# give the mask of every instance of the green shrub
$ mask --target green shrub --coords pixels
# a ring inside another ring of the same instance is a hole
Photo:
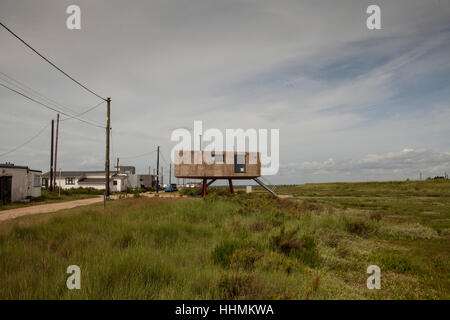
[[[370,228],[368,224],[365,220],[361,219],[354,219],[350,220],[347,220],[345,224],[345,228],[347,232],[361,236],[367,236],[370,230]]]
[[[224,267],[229,267],[231,262],[231,258],[235,251],[236,250],[243,247],[244,246],[240,243],[235,241],[225,241],[215,247],[211,254],[211,258],[213,262],[214,263],[220,265]]]
[[[379,232],[380,235],[387,238],[415,240],[422,239],[430,240],[439,238],[439,235],[436,230],[426,226],[424,226],[418,223],[412,224],[405,224],[384,226],[380,227]]]
[[[136,189],[135,187],[132,191],[134,199],[135,198],[139,198],[140,196],[141,188],[136,187]]]
[[[262,282],[257,276],[248,274],[234,274],[232,275],[224,275],[219,281],[218,286],[220,293],[220,298],[229,300],[230,299],[261,299],[266,286]]]
[[[118,238],[114,243],[115,245],[123,249],[130,247],[134,245],[136,240],[132,234],[126,234]]]
[[[374,263],[380,266],[382,270],[389,270],[400,273],[420,273],[421,269],[419,265],[413,263],[413,262],[408,256],[402,255],[398,252],[394,251],[383,251],[374,255],[371,259]]]
[[[183,188],[182,188],[178,191],[180,195],[195,196],[198,194],[199,190],[200,189],[196,188],[185,187]]]
[[[382,216],[381,212],[377,211],[373,211],[375,212],[371,212],[369,216],[370,219],[376,221],[380,221],[382,218]]]
[[[311,267],[316,267],[319,263],[319,256],[317,246],[314,237],[309,235],[303,235],[300,239],[296,237],[296,233],[298,232],[298,228],[288,232],[285,232],[283,227],[279,234],[272,236],[271,240],[271,244],[272,248],[281,252],[287,256],[295,257],[305,264]]]
[[[270,229],[270,226],[266,223],[263,221],[257,221],[251,224],[250,223],[249,230],[252,232],[258,232]]]
[[[255,248],[251,247],[250,248],[238,249],[235,250],[230,259],[230,263],[232,267],[238,268],[241,267],[245,269],[250,269],[254,267],[256,261],[263,257],[263,252],[257,251]]]

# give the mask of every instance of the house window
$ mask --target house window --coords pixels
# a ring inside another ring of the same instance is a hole
[[[33,178],[33,187],[40,187],[41,185],[41,177],[37,175],[34,175]]]
[[[65,184],[68,185],[74,185],[75,183],[75,178],[73,177],[69,177],[65,178]]]
[[[224,163],[224,158],[223,154],[213,154],[212,157],[212,162],[215,163]]]
[[[117,180],[114,180],[113,182],[113,186],[114,184],[116,187],[117,183]]]
[[[42,186],[47,186],[48,184],[48,179],[46,178],[42,178]]]
[[[235,173],[245,173],[246,171],[245,155],[241,155],[237,154],[239,155],[235,155]]]

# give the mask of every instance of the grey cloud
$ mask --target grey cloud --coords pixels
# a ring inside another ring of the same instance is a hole
[[[450,172],[450,152],[440,152],[424,149],[419,150],[409,149],[403,149],[402,151],[379,154],[370,154],[358,159],[339,160],[335,160],[331,158],[323,161],[307,161],[299,163],[289,163],[281,166],[281,170],[285,175],[290,174],[296,174],[312,181],[327,181],[327,177],[338,177],[337,180],[346,179],[354,177],[365,177],[369,179],[380,180],[393,180],[409,178],[416,179],[419,177],[419,172],[423,172],[423,177],[441,175]]]
[[[449,70],[450,60],[447,49],[450,8],[444,1],[378,1],[382,9],[383,31],[371,32],[365,28],[365,9],[371,1],[230,0],[130,1],[77,0],[82,10],[82,31],[70,31],[65,28],[65,9],[69,2],[50,0],[32,1],[20,0],[1,0],[0,19],[75,77],[103,95],[112,97],[113,156],[123,157],[143,153],[159,145],[168,160],[171,147],[170,134],[174,128],[192,128],[194,120],[203,120],[205,128],[280,128],[280,162],[285,163],[322,162],[326,159],[360,159],[368,153],[384,154],[390,150],[401,150],[406,145],[415,149],[448,150],[450,146],[444,137],[450,134],[448,98],[450,85],[445,81],[432,85],[423,107],[414,99],[398,102],[398,93],[407,92],[411,81],[432,79],[439,70]],[[81,112],[96,103],[96,99],[51,69],[14,39],[1,31],[0,69],[58,101],[64,102]],[[0,88],[1,116],[0,121],[0,153],[22,143],[55,115]],[[61,164],[68,169],[100,169],[104,162],[105,131],[67,120],[62,127]],[[10,161],[43,169],[48,167],[49,134],[45,133],[31,145],[0,161]],[[358,168],[346,177],[344,168],[321,176],[323,180],[344,179],[366,179],[363,164],[352,164]],[[142,171],[155,162],[154,156],[128,161]],[[277,182],[302,182],[306,178],[299,172],[285,177],[281,171]],[[89,114],[90,119],[104,122],[106,109],[100,108]],[[326,71],[334,64],[337,71],[332,80]],[[357,77],[347,74],[349,67],[358,67]],[[365,65],[364,59],[378,59],[381,63]],[[332,170],[326,166],[317,170]],[[333,160],[335,166],[341,161]]]

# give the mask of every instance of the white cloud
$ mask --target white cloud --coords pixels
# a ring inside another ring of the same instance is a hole
[[[316,161],[296,163],[289,163],[281,166],[281,175],[294,175],[302,177],[302,181],[306,182],[317,181],[368,180],[394,180],[410,178],[417,180],[421,171],[424,178],[428,176],[444,175],[445,172],[450,173],[450,152],[436,152],[431,150],[423,149],[417,150],[406,148],[401,151],[378,154],[369,154],[361,158],[336,161],[331,158],[324,161]]]

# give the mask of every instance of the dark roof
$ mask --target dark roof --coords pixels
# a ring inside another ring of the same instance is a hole
[[[105,175],[105,171],[61,171],[61,176],[64,177],[78,177],[82,176],[86,174],[101,174]],[[43,174],[44,177],[48,177],[50,174],[50,172],[47,172]],[[56,173],[56,174],[58,178],[60,173],[58,170]]]
[[[84,178],[80,180],[78,180],[78,184],[105,184],[105,178]]]
[[[35,172],[42,172],[41,170],[37,170],[31,169],[27,166],[17,166],[13,164],[9,163],[0,163],[0,168],[7,168],[18,169],[22,169]]]
[[[134,166],[126,166],[120,165],[117,167],[116,165],[115,167],[117,171],[118,169],[119,173],[124,173],[128,171],[130,171],[134,174],[135,174],[135,170],[136,171]]]

